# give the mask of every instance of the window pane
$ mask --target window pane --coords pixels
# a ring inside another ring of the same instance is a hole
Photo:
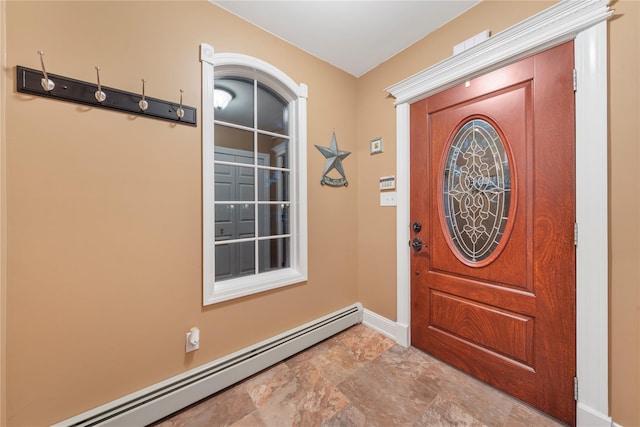
[[[258,129],[279,134],[288,135],[288,103],[261,84],[258,84],[257,95],[257,115]]]
[[[444,170],[443,189],[443,205],[445,209],[445,219],[451,240],[464,258],[472,262],[479,262],[488,258],[500,245],[509,217],[511,188],[510,167],[504,144],[495,128],[487,121],[480,119],[473,119],[466,122],[455,135],[448,152]]]
[[[215,125],[215,132],[214,136],[215,146],[215,160],[226,161],[241,163],[253,164],[254,141],[253,132],[244,130],[237,129],[222,125]]]
[[[253,81],[236,78],[216,78],[215,83],[215,89],[226,91],[232,95],[232,99],[225,108],[215,108],[214,115],[214,119],[253,128],[254,124],[253,114],[254,108],[254,100]],[[216,94],[214,89],[214,105]]]
[[[250,275],[255,273],[255,257],[254,242],[244,242],[240,243],[234,243],[219,245],[215,246],[215,276],[216,280],[225,280],[243,276]]]
[[[255,196],[254,191],[254,168],[222,164],[215,164],[215,202],[234,201],[254,201]]]
[[[268,170],[260,169],[258,172],[259,197],[259,201],[289,201],[289,172],[286,172],[274,170]]]
[[[268,166],[283,168],[289,168],[289,164],[288,160],[289,156],[289,143],[288,139],[280,138],[276,138],[268,135],[260,134],[258,136],[258,150],[260,154],[259,157],[265,159],[265,164],[268,160]]]
[[[289,234],[289,205],[283,204],[271,204],[267,205],[259,205],[258,209],[259,225],[259,237],[285,234]]]
[[[259,273],[274,270],[286,268],[290,268],[289,256],[290,252],[290,238],[286,238],[272,239],[259,241],[259,261],[260,259]]]
[[[255,204],[247,203],[241,203],[239,204],[219,204],[215,205],[215,240],[219,241],[249,238],[255,237]]]

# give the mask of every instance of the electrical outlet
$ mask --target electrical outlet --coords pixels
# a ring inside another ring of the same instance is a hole
[[[186,343],[185,352],[191,352],[199,349],[200,339],[200,332],[197,327],[193,327],[190,331],[186,333]]]
[[[397,192],[393,191],[394,192],[384,192],[380,193],[380,206],[397,206]]]

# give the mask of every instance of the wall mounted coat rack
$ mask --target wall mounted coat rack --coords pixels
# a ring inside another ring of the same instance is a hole
[[[132,114],[154,118],[193,126],[197,126],[197,108],[182,105],[182,90],[180,96],[180,103],[171,102],[145,96],[139,93],[128,92],[74,79],[24,67],[17,65],[17,92],[77,103],[94,107],[120,111]],[[101,103],[98,99],[98,95],[101,91],[105,97]],[[99,70],[96,66],[97,73],[99,83]],[[45,91],[45,87],[52,88]],[[141,106],[148,107],[143,110]]]

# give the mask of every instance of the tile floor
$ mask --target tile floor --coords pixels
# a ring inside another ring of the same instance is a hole
[[[386,337],[363,325],[357,325],[267,370],[155,424],[154,427],[186,427],[215,426],[253,427],[320,426],[324,427],[363,426],[467,426],[542,427],[563,425],[525,405],[414,348],[405,349]]]

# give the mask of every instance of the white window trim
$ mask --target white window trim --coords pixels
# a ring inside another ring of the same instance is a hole
[[[306,168],[307,148],[307,104],[308,90],[305,84],[297,84],[279,69],[261,60],[245,55],[229,53],[215,54],[212,46],[204,43],[200,45],[200,59],[202,66],[202,149],[203,237],[203,305],[208,305],[281,287],[306,281],[308,277],[307,206],[307,172]],[[290,192],[291,212],[290,222],[291,238],[291,268],[284,269],[227,280],[215,283],[214,167],[214,114],[215,110],[213,102],[214,77],[220,77],[224,75],[238,76],[257,80],[269,87],[290,103],[290,111],[293,116],[290,128],[291,140],[296,142],[290,145],[290,167],[292,171]]]

